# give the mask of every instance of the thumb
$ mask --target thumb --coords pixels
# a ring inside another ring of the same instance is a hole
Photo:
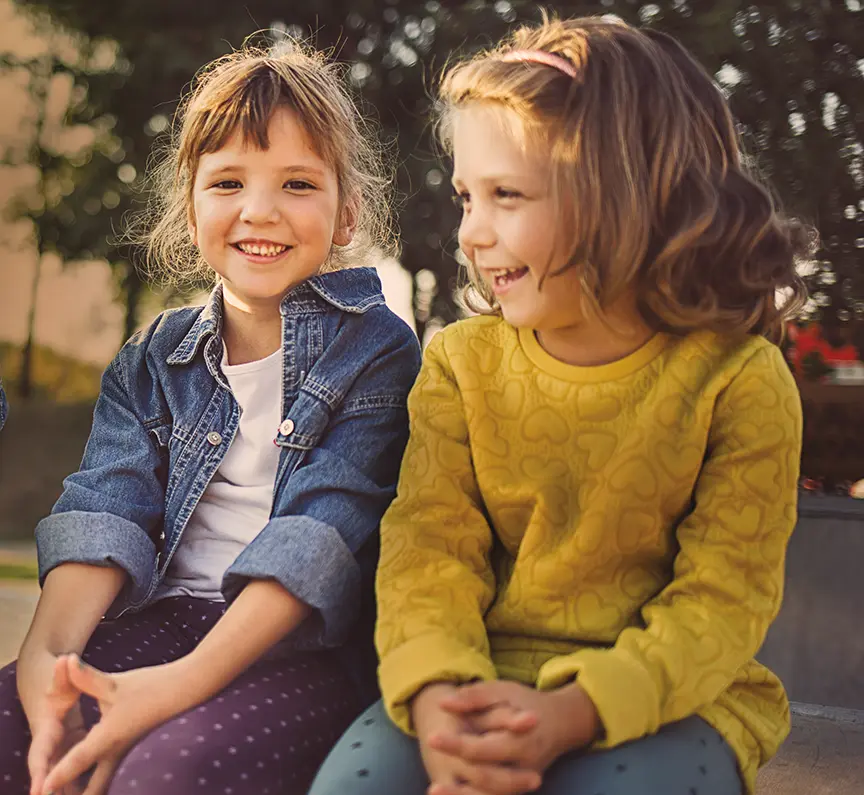
[[[117,686],[114,677],[91,666],[74,654],[69,654],[67,658],[67,671],[70,681],[75,688],[99,701],[110,701]]]
[[[70,680],[68,673],[68,664],[64,654],[55,660],[52,679],[47,695],[48,701],[57,716],[61,718],[72,708],[79,698],[79,692]]]

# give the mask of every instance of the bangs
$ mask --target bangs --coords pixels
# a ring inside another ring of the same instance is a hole
[[[258,69],[233,90],[234,86],[226,86],[226,98],[201,111],[197,150],[201,154],[209,154],[221,149],[235,133],[239,133],[244,144],[263,150],[269,149],[268,128],[275,112],[281,107],[294,107],[289,97],[285,96],[279,77],[265,67]]]
[[[284,74],[285,64],[273,64],[269,59],[261,59],[250,69],[238,70],[211,91],[204,90],[190,109],[186,119],[187,128],[183,137],[186,144],[185,165],[193,173],[202,155],[219,151],[234,135],[239,134],[245,145],[265,150],[270,146],[269,127],[275,113],[282,108],[294,111],[314,151],[331,165],[335,165],[335,154],[326,126],[327,113],[313,91],[304,90],[301,81],[290,81],[290,74]]]

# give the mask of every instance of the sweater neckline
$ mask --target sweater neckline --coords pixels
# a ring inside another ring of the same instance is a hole
[[[670,336],[659,331],[634,352],[616,361],[596,366],[584,366],[569,364],[557,359],[547,352],[540,344],[533,329],[519,328],[518,334],[521,347],[531,362],[544,372],[567,381],[586,383],[597,383],[618,380],[634,373],[649,363],[664,350],[668,343]]]

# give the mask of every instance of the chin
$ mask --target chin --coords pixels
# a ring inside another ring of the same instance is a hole
[[[536,328],[538,319],[531,311],[519,311],[517,308],[509,309],[502,307],[501,311],[504,320],[516,329],[525,328]]]
[[[256,289],[245,289],[235,290],[235,293],[241,298],[247,302],[255,304],[264,304],[274,302],[280,302],[289,289],[288,287],[275,287],[271,289],[263,289],[259,287]]]

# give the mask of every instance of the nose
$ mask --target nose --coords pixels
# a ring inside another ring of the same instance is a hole
[[[251,224],[262,224],[279,222],[280,216],[278,203],[271,191],[263,188],[254,190],[247,189],[240,214],[240,221]]]
[[[466,208],[463,214],[459,229],[458,236],[460,247],[465,251],[477,248],[487,248],[494,245],[496,238],[493,220],[490,212],[481,203],[474,203],[470,209]]]

